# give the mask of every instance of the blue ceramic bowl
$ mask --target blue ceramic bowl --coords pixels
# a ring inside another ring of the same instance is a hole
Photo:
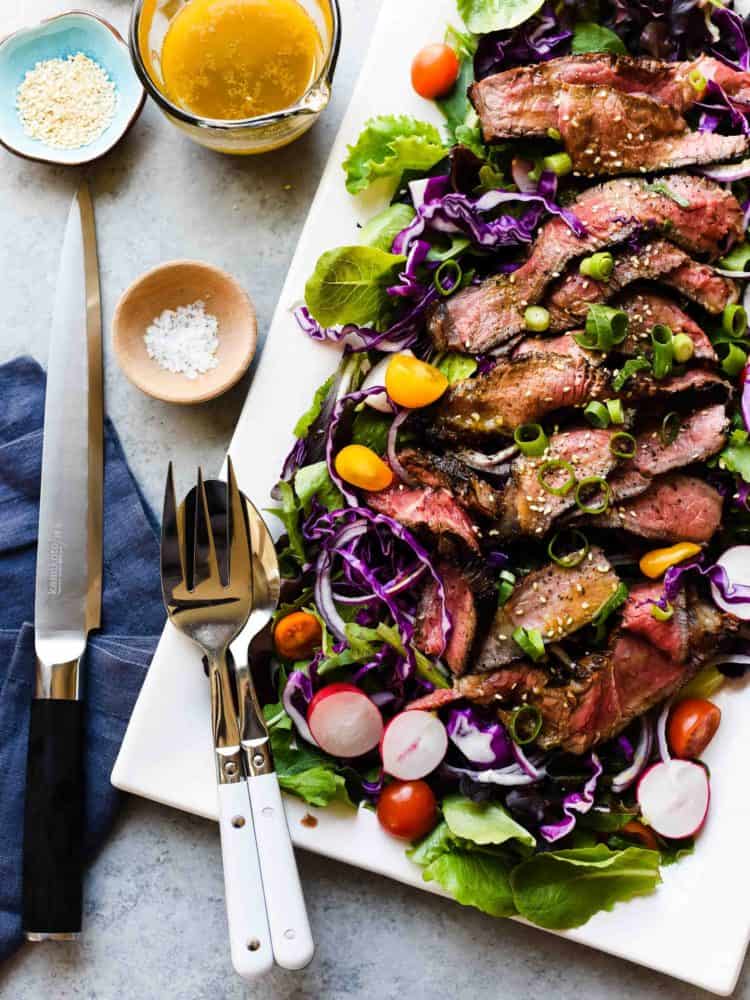
[[[145,92],[133,70],[127,44],[113,27],[95,15],[79,10],[51,18],[34,27],[20,30],[0,42],[0,143],[13,153],[32,160],[62,165],[79,165],[91,162],[110,151],[137,119],[145,100]],[[16,107],[16,93],[26,73],[39,62],[55,58],[64,58],[82,52],[104,68],[117,89],[117,104],[113,120],[101,136],[88,145],[75,149],[57,149],[29,136],[25,132]]]

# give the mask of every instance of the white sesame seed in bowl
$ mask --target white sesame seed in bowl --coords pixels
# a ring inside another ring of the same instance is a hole
[[[112,26],[94,14],[75,11],[56,16],[33,27],[22,29],[0,42],[0,143],[10,151],[28,159],[64,165],[79,165],[90,162],[106,154],[118,143],[138,117],[145,100],[145,93],[132,67],[127,43]]]

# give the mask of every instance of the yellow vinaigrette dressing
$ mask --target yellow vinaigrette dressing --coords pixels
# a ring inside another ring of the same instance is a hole
[[[188,0],[180,6],[171,2],[161,7],[177,8],[164,35],[160,55],[161,73],[166,93],[173,103],[200,117],[227,120],[243,120],[290,108],[303,96],[318,76],[323,60],[323,44],[314,21],[297,0]]]

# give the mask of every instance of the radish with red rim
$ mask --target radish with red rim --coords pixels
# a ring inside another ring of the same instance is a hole
[[[311,700],[307,713],[307,722],[314,739],[325,752],[339,758],[353,758],[362,756],[378,745],[383,732],[383,721],[378,706],[359,688],[349,683],[335,683],[322,688]]]
[[[705,822],[710,800],[710,788],[706,770],[700,764],[685,760],[670,759],[652,765],[640,778],[637,790],[637,798],[644,820],[661,836],[672,839],[683,839],[697,834]]]
[[[415,780],[426,776],[436,769],[444,759],[448,744],[448,737],[445,727],[438,717],[429,712],[418,710],[408,710],[397,715],[386,727],[381,740],[380,749],[384,770],[392,776],[402,780]]]

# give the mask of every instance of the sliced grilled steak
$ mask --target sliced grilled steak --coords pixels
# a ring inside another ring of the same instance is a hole
[[[645,95],[624,93],[613,88],[576,85],[562,85],[558,100],[558,127],[565,148],[571,158],[574,171],[585,176],[605,176],[679,169],[687,166],[726,161],[745,155],[750,147],[750,140],[743,134],[727,136],[705,131],[690,131],[684,118],[673,108]]]
[[[437,489],[441,488],[449,491],[460,504],[469,511],[494,520],[500,516],[503,508],[502,496],[485,480],[451,454],[440,455],[427,451],[407,448],[399,453],[398,458],[414,484]]]
[[[607,376],[583,360],[572,360],[562,356],[529,355],[515,360],[498,362],[488,373],[457,383],[448,390],[434,410],[432,433],[443,441],[472,439],[477,441],[499,435],[510,435],[520,424],[537,421],[551,412],[576,406],[608,394]]]
[[[604,362],[604,355],[599,352],[585,350],[574,340],[574,334],[582,331],[574,331],[554,337],[536,337],[523,340],[515,349],[512,356],[515,359],[533,354],[538,355],[550,354],[561,355],[574,360],[582,359],[596,368]]]
[[[480,119],[484,137],[487,142],[520,136],[546,136],[549,128],[559,128],[559,92],[566,85],[612,88],[626,94],[648,95],[681,114],[700,98],[688,80],[693,69],[708,79],[713,79],[729,93],[747,99],[750,95],[750,77],[745,73],[736,71],[708,56],[702,56],[694,62],[673,63],[596,53],[563,57],[536,65],[523,66],[493,75],[472,86],[469,92]]]
[[[622,529],[644,538],[668,542],[689,541],[700,543],[708,542],[719,527],[722,514],[722,497],[712,486],[698,478],[681,474],[674,474],[657,478],[645,492],[631,500],[613,505],[603,514],[581,518],[596,527]]]
[[[695,394],[703,403],[716,400],[725,402],[732,397],[732,385],[714,372],[699,368],[694,368],[658,381],[646,372],[639,372],[635,378],[629,380],[620,395],[624,401],[631,402],[653,399],[661,399],[668,400],[674,397],[680,397],[688,393]]]
[[[652,484],[651,478],[644,476],[632,467],[632,463],[626,463],[623,467],[618,468],[608,479],[611,491],[610,503],[614,505],[639,495],[647,490]],[[586,515],[577,513],[576,520]]]
[[[729,423],[724,405],[718,404],[683,417],[674,440],[667,444],[663,443],[660,433],[661,423],[639,434],[636,439],[636,452],[631,465],[645,476],[656,476],[711,457],[723,448],[726,442]]]
[[[368,493],[367,502],[371,508],[394,519],[411,530],[424,530],[437,537],[439,541],[445,536],[457,538],[463,541],[470,550],[477,552],[479,548],[476,536],[476,527],[467,514],[448,491],[443,489],[421,488],[410,489],[401,485],[396,485],[377,493]]]
[[[435,710],[464,698],[480,704],[486,704],[497,698],[506,698],[534,689],[541,690],[548,682],[548,674],[543,670],[532,666],[526,661],[519,661],[511,666],[489,674],[470,674],[456,679],[452,689],[438,689],[409,704],[408,709]]]
[[[707,335],[674,301],[654,291],[630,291],[616,301],[616,305],[628,313],[628,335],[618,349],[621,354],[630,356],[641,353],[652,354],[651,333],[654,325],[661,324],[669,327],[673,334],[684,333],[691,338],[695,347],[694,359],[717,362],[716,352]]]
[[[583,255],[623,241],[644,227],[656,231],[669,230],[670,239],[692,253],[716,256],[729,240],[740,238],[742,231],[742,212],[734,196],[717,185],[702,178],[677,174],[668,178],[669,196],[640,179],[618,179],[584,191],[571,207],[588,231],[586,237],[577,237],[562,220],[554,218],[543,226],[524,265],[512,274],[494,277],[462,291],[433,307],[428,314],[428,331],[437,348],[476,352],[488,351],[510,341],[524,329],[524,309],[540,301],[549,282],[559,277],[569,262]]]
[[[735,282],[720,275],[710,266],[694,261],[683,251],[666,240],[658,239],[635,251],[623,250],[615,255],[613,273],[607,281],[598,281],[580,274],[576,265],[549,291],[545,303],[550,313],[550,329],[555,330],[568,330],[584,324],[590,304],[606,302],[627,286],[638,280],[658,280],[675,288],[712,313],[719,313],[729,304],[738,301],[739,292]]]
[[[623,630],[640,636],[645,639],[675,662],[683,663],[688,653],[689,625],[685,594],[682,590],[672,604],[674,610],[671,618],[663,622],[654,617],[652,610],[654,606],[663,596],[663,585],[659,582],[644,582],[633,587],[623,608],[622,625]]]
[[[510,478],[502,495],[503,507],[497,526],[501,536],[510,538],[518,534],[540,536],[548,530],[555,519],[575,504],[575,495],[572,489],[564,495],[553,494],[540,485],[539,475],[544,463],[550,460],[563,460],[571,465],[578,481],[589,475],[606,478],[619,461],[612,453],[610,446],[612,431],[589,428],[580,428],[553,435],[545,455],[537,457],[520,456],[513,461]],[[570,476],[569,470],[547,470],[545,478],[554,487],[563,486]]]
[[[451,629],[443,656],[453,675],[460,675],[465,670],[477,627],[477,611],[470,582],[458,567],[447,561],[442,561],[436,566],[445,588],[446,607],[451,620]],[[430,579],[423,591],[418,604],[414,641],[416,647],[429,656],[439,656],[442,643],[442,607],[435,581]]]
[[[594,547],[589,555],[577,568],[565,569],[552,563],[541,569],[530,573],[519,582],[507,602],[497,610],[489,634],[480,651],[474,667],[477,672],[493,671],[523,656],[522,650],[512,639],[512,632],[520,626],[538,630],[546,641],[556,641],[578,630],[591,622],[600,608],[618,587],[619,580],[602,550]]]

